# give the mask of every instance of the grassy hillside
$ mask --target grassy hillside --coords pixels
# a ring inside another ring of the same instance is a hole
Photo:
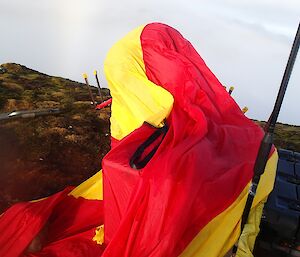
[[[97,112],[91,105],[87,89],[84,84],[61,78],[46,75],[17,64],[8,64],[0,65],[0,113],[10,112],[16,110],[22,110],[48,108],[59,108],[63,111],[60,115],[5,121],[0,121],[0,213],[6,208],[15,202],[43,197],[54,193],[62,189],[67,185],[77,185],[96,172],[101,168],[102,157],[108,152],[110,141],[109,127],[110,107]],[[276,147],[289,149],[300,152],[300,127],[282,124],[278,124],[276,130],[275,141]],[[106,88],[102,92],[107,99],[109,92]],[[94,96],[98,89],[93,88]],[[264,122],[257,122],[263,126]]]
[[[16,110],[27,110],[49,108],[59,108],[63,111],[60,115],[39,117],[32,119],[22,119],[0,122],[0,184],[0,211],[12,204],[21,200],[28,200],[52,194],[62,189],[67,185],[77,185],[96,172],[101,168],[101,160],[109,148],[109,123],[110,109],[106,108],[100,112],[92,109],[86,85],[65,79],[46,75],[17,64],[1,64],[0,81],[0,113],[8,112]],[[101,92],[108,98],[109,92],[106,88]],[[98,90],[94,88],[94,96]]]
[[[300,126],[296,126],[287,124],[277,123],[276,126],[275,130],[274,143],[276,147],[286,149],[292,150],[298,152],[300,152]],[[263,127],[265,124],[265,122],[261,122],[256,122]]]

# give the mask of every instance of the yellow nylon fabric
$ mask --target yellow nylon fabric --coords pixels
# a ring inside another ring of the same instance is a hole
[[[70,195],[76,198],[82,197],[89,200],[103,200],[103,181],[102,170],[101,170],[91,177],[82,183],[70,192],[69,195]],[[102,245],[104,242],[104,226],[103,224],[101,225],[95,229],[95,234],[93,238],[91,239],[96,243]]]
[[[154,126],[159,126],[162,122],[170,113],[174,101],[172,95],[161,87],[149,81],[146,75],[143,60],[143,55],[140,40],[140,36],[144,27],[145,26],[141,26],[116,43],[111,49],[107,56],[104,66],[105,73],[113,99],[112,105],[111,128],[111,134],[113,138],[120,140],[139,127],[146,121]],[[240,231],[239,220],[243,211],[247,196],[250,184],[248,184],[235,202],[203,228],[179,257],[205,256],[210,257],[224,256],[231,248],[238,238]],[[259,230],[260,218],[262,213],[262,209],[267,196],[272,190],[274,181],[278,156],[276,151],[268,162],[265,173],[262,177],[254,202],[253,208],[250,214],[249,223],[245,227],[243,234],[239,243],[239,249],[236,255],[241,257],[248,256],[252,256],[252,252],[255,240]]]
[[[101,170],[72,190],[68,195],[71,195],[76,198],[82,197],[89,200],[103,200],[103,183],[102,170]],[[46,198],[42,198],[35,200],[29,201],[32,202],[36,202],[41,201],[48,198],[49,197],[44,197]]]
[[[103,182],[102,171],[100,171],[93,175],[93,176],[82,183],[70,192],[69,195],[71,195],[76,198],[81,197],[91,200],[103,200]]]
[[[198,257],[202,256],[213,257],[223,257],[231,248],[238,239],[240,232],[240,221],[237,223],[242,214],[246,201],[249,189],[250,183],[249,183],[233,204],[207,224],[198,234],[179,257]],[[272,191],[275,177],[278,158],[277,152],[274,152],[268,162],[264,173],[261,178],[251,212],[249,217],[248,222],[245,226],[243,233],[239,242],[237,256],[240,257],[253,257],[252,253],[256,237],[259,231],[259,225],[263,207],[269,193]]]
[[[96,242],[98,244],[102,245],[104,242],[104,225],[100,225],[102,226],[98,226],[95,231],[95,235],[92,240]]]
[[[167,91],[161,87],[149,81],[146,75],[140,38],[144,26],[141,26],[131,32],[113,46],[110,50],[106,58],[104,65],[104,70],[109,86],[111,94],[113,99],[111,107],[112,111],[111,120],[111,136],[116,139],[120,140],[136,129],[140,127],[145,121],[157,127],[161,126],[163,121],[169,114],[172,108],[173,102],[173,96]]]

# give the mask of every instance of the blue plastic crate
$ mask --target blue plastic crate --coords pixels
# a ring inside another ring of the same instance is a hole
[[[288,150],[278,150],[279,158],[274,188],[268,199],[264,211],[264,218],[263,220],[264,224],[274,231],[281,237],[295,240],[299,242],[300,240],[300,231],[299,227],[300,223],[300,153],[296,153]]]

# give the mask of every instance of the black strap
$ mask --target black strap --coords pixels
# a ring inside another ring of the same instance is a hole
[[[254,167],[254,176],[252,180],[251,186],[243,213],[241,223],[241,233],[238,240],[233,248],[231,257],[236,255],[238,248],[238,242],[243,231],[244,227],[247,222],[250,212],[251,208],[261,176],[264,172],[267,162],[272,145],[273,141],[273,136],[275,127],[277,120],[286,91],[291,73],[295,62],[300,45],[300,23],[299,23],[297,31],[290,54],[285,71],[283,76],[277,97],[272,113],[267,124],[266,123],[265,132],[266,132],[261,142],[259,150],[256,159]]]
[[[133,155],[130,160],[130,166],[135,169],[140,169],[144,168],[154,155],[165,136],[168,130],[168,127],[166,123],[163,127],[159,128],[156,129],[146,140],[146,141],[141,144],[137,149]],[[145,150],[161,136],[162,134],[162,137],[159,143],[142,159],[141,158]]]

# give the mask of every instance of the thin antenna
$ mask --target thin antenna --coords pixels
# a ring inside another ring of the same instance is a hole
[[[96,80],[98,88],[98,92],[100,97],[101,103],[103,102],[103,97],[101,92],[101,88],[98,77],[97,72],[97,70],[94,70],[94,73]]]
[[[267,124],[265,128],[265,134],[261,142],[257,157],[255,162],[254,169],[254,175],[251,184],[245,207],[242,215],[241,226],[241,234],[243,231],[244,227],[247,222],[248,218],[256,192],[261,176],[264,172],[269,155],[272,146],[274,130],[284,97],[293,68],[297,55],[299,49],[300,41],[300,23],[299,23],[297,31],[286,67],[276,100],[272,113]],[[232,256],[235,256],[238,249],[238,241],[234,246],[232,252]]]
[[[83,76],[84,79],[87,87],[88,89],[89,94],[93,105],[97,104],[96,103],[93,96],[90,86],[88,81],[88,77],[86,73],[84,73]]]

